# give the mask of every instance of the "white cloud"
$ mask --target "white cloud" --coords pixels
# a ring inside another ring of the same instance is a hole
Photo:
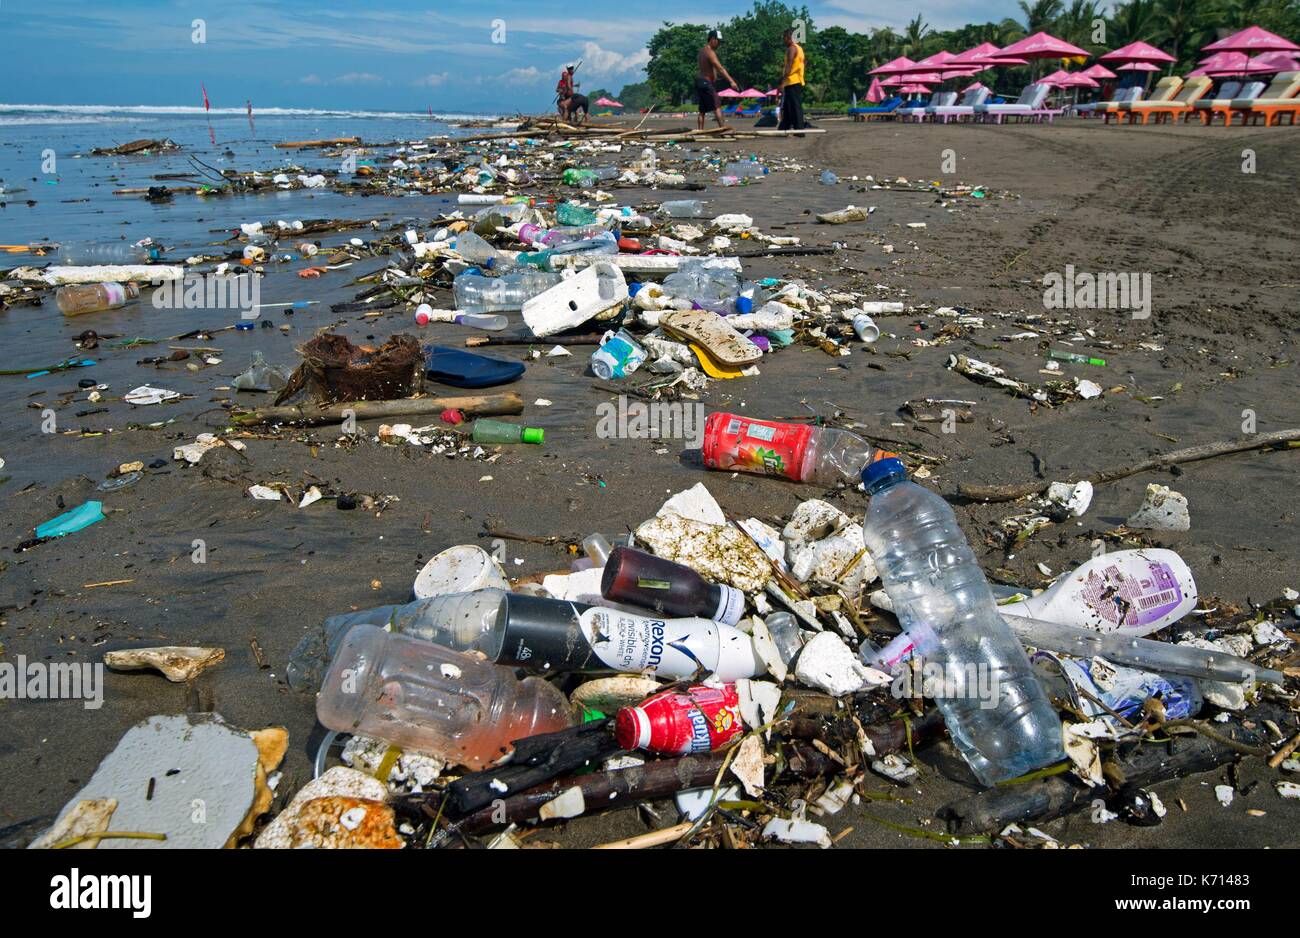
[[[542,77],[542,72],[534,66],[529,66],[522,68],[514,68],[497,76],[497,80],[510,84],[534,84]]]
[[[630,73],[642,71],[650,58],[648,50],[644,47],[630,54],[624,54],[604,48],[595,42],[589,41],[584,43],[581,58],[583,62],[582,70],[589,77],[605,78],[625,76]]]
[[[344,85],[348,86],[369,85],[385,83],[385,79],[375,74],[362,72],[351,72],[331,78],[325,79],[314,73],[299,79],[298,83],[311,86],[334,85]]]
[[[432,74],[422,77],[415,82],[416,86],[429,87],[438,87],[445,83],[449,77],[449,72],[441,72],[443,73]]]

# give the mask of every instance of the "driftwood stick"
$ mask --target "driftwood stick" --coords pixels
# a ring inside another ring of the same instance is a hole
[[[1088,482],[1099,483],[1113,481],[1133,475],[1174,465],[1275,446],[1300,440],[1300,428],[1257,435],[1246,439],[1202,444],[1144,459],[1129,465],[1102,469],[1084,477]],[[1008,501],[1040,493],[1048,487],[1048,482],[1037,481],[1002,485],[960,484],[957,491],[963,497],[991,502]]]
[[[447,409],[459,410],[470,416],[512,415],[522,413],[523,401],[516,392],[494,394],[422,398],[382,401],[361,401],[322,406],[312,404],[279,406],[232,414],[231,421],[241,427],[279,423],[305,425],[337,424],[352,416],[357,420],[363,420],[435,414]]]
[[[948,804],[937,813],[947,822],[949,832],[957,835],[999,831],[1011,823],[1050,820],[1089,806],[1095,800],[1108,798],[1109,789],[1088,787],[1069,775],[1057,775],[1035,781],[992,788]],[[1235,747],[1205,735],[1176,737],[1165,743],[1143,742],[1114,762],[1123,774],[1124,788],[1145,787],[1175,778],[1212,770],[1242,756]],[[1232,731],[1238,745],[1264,745],[1267,733],[1262,727],[1251,731],[1237,725]]]

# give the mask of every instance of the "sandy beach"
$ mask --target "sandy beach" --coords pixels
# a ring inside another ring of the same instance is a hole
[[[743,211],[764,232],[842,248],[831,254],[746,260],[745,278],[801,278],[813,287],[908,303],[907,313],[877,318],[882,338],[839,358],[799,343],[762,359],[757,376],[713,383],[697,398],[706,408],[774,418],[822,417],[895,449],[930,456],[928,485],[950,498],[987,574],[1032,587],[1080,563],[1139,506],[1148,483],[1168,485],[1188,497],[1191,531],[1145,533],[1143,543],[1175,549],[1193,568],[1205,607],[1267,602],[1300,585],[1295,496],[1300,450],[1243,453],[1099,484],[1088,514],[1015,544],[1001,523],[1024,507],[958,499],[958,484],[1059,481],[1197,444],[1300,426],[1295,247],[1298,127],[1108,126],[1061,117],[1052,125],[921,125],[815,120],[825,134],[707,144],[712,154],[802,165],[732,189],[687,163],[687,179],[708,185],[696,194],[616,187],[616,200],[633,206],[698,195],[711,215]],[[521,422],[547,430],[544,447],[507,447],[493,463],[376,444],[366,435],[340,446],[337,428],[290,429],[244,438],[245,451],[217,450],[193,468],[172,460],[172,448],[227,427],[227,402],[264,403],[223,388],[260,350],[271,364],[297,365],[297,347],[331,324],[355,342],[379,343],[398,333],[457,347],[474,331],[446,323],[419,327],[403,307],[370,319],[328,310],[357,296],[354,279],[387,266],[381,255],[310,281],[293,276],[300,263],[269,268],[263,302],[322,301],[291,316],[269,312],[274,327],[142,348],[95,350],[96,366],[33,379],[0,376],[0,641],[6,658],[97,663],[108,650],[145,645],[217,645],[227,657],[187,687],[148,673],[106,673],[102,709],[70,701],[0,701],[0,828],[57,814],[126,729],[152,714],[215,711],[238,727],[286,726],[291,737],[275,808],[306,782],[321,734],[311,702],[286,688],[283,665],[304,632],[332,613],[409,600],[413,576],[430,557],[452,544],[491,544],[490,530],[575,542],[592,532],[624,536],[672,494],[702,481],[725,509],[780,525],[800,501],[826,493],[778,479],[710,472],[681,440],[597,438],[598,405],[616,400],[588,372],[590,347],[572,346],[572,356],[529,358],[529,345],[499,347],[492,354],[529,363],[516,389],[526,404]],[[1091,824],[1087,811],[1041,826],[1060,841],[1098,846],[1300,847],[1300,805],[1277,797],[1260,759],[1243,764],[1231,807],[1214,798],[1229,768],[1156,786],[1171,812],[1159,828]],[[0,312],[4,368],[51,363],[75,354],[79,332],[159,337],[228,324],[232,314],[158,310],[149,305],[65,320],[50,299]],[[326,246],[399,233],[440,213],[423,200],[327,195],[283,208],[272,195],[177,201],[146,213],[130,230],[184,216],[196,234],[284,216],[378,220],[377,228],[327,235]],[[940,829],[933,812],[974,785],[946,741],[918,752],[922,777],[893,800],[852,807],[824,821],[843,846],[932,846],[865,817]],[[1068,321],[1106,366],[1063,364],[1063,374],[1095,381],[1103,395],[1047,408],[947,369],[954,353],[988,361],[1037,384],[1046,341],[1003,339],[1045,312]],[[1150,274],[1150,318],[1115,309],[1044,310],[1044,275],[1065,270]],[[631,808],[546,828],[531,841],[582,847],[646,832],[646,816]],[[248,486],[277,482],[373,497],[386,507],[372,511],[250,500]],[[17,554],[35,526],[93,497],[103,499],[107,521]],[[567,568],[566,548],[510,539],[504,548],[511,577]],[[87,403],[81,377],[108,384],[107,399],[145,383],[181,392],[185,400],[149,407]],[[908,416],[902,405],[926,399],[972,400],[972,420],[948,434]],[[8,201],[0,221],[57,240],[65,234],[39,218],[56,193],[38,190]],[[112,202],[111,187],[141,184],[156,168],[143,160],[100,162],[92,206]],[[184,364],[138,365],[170,345],[215,347],[222,364],[192,372]],[[872,188],[873,181],[985,186],[984,199]],[[138,483],[105,495],[95,489],[116,465],[139,460],[149,466]],[[876,209],[862,224],[820,225],[813,216],[851,204]],[[943,306],[985,318],[988,328],[950,336]],[[267,146],[230,146],[245,169],[270,166]],[[863,493],[846,489],[825,497],[860,517]],[[45,411],[54,411],[58,433],[41,432]],[[195,541],[204,542],[206,563],[192,563]],[[651,126],[680,127],[681,119],[651,118]],[[684,148],[662,147],[661,158],[681,159]],[[640,149],[607,157],[626,163]],[[840,183],[818,184],[827,168]]]

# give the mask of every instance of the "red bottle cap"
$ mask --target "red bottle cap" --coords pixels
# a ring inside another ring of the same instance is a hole
[[[639,707],[626,707],[617,712],[615,724],[615,736],[617,743],[621,749],[628,750],[638,749],[648,744],[650,740],[651,726],[649,719]]]

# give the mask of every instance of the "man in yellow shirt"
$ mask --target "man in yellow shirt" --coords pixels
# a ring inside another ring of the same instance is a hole
[[[807,127],[803,112],[802,97],[804,86],[805,55],[802,47],[794,40],[794,29],[786,29],[783,35],[783,40],[785,47],[785,60],[783,74],[781,81],[781,116],[778,130],[800,130]]]

